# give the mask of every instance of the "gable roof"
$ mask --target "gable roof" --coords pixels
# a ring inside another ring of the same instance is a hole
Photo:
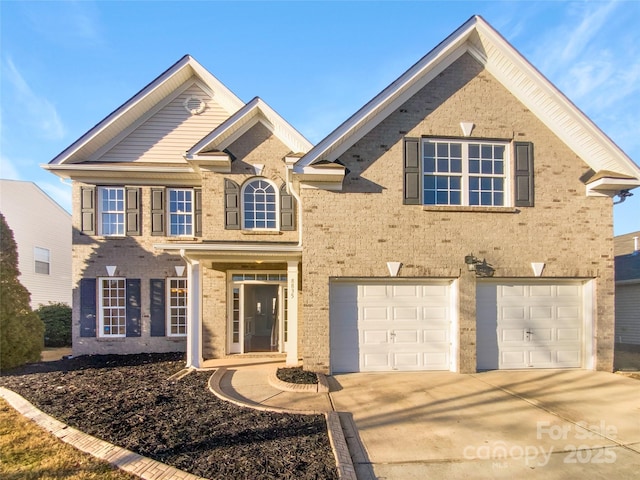
[[[473,16],[447,38],[319,143],[296,164],[296,172],[323,161],[335,162],[343,153],[465,53],[469,53],[479,62],[501,83],[596,172],[606,171],[624,175],[626,179],[617,178],[613,184],[619,189],[640,186],[640,168],[583,113],[480,16]],[[601,181],[598,186],[608,186],[607,182]]]
[[[48,166],[71,164],[84,161],[97,151],[106,145],[119,134],[132,126],[188,80],[192,77],[196,77],[209,90],[221,107],[231,114],[244,106],[243,102],[193,58],[189,55],[185,55],[177,62],[87,132],[75,142],[49,162]]]
[[[185,156],[188,160],[200,154],[215,151],[222,151],[247,132],[251,128],[259,122],[264,125],[294,153],[306,153],[312,148],[312,144],[259,97],[255,97],[190,149]]]

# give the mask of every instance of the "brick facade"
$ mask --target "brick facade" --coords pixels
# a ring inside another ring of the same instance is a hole
[[[532,278],[531,262],[545,262],[544,277],[596,279],[595,326],[597,369],[611,371],[613,364],[613,280],[612,207],[610,197],[585,197],[585,186],[579,180],[589,167],[471,57],[465,54],[430,83],[343,154],[340,159],[349,170],[342,193],[303,188],[303,271],[305,296],[304,311],[305,327],[302,334],[305,366],[325,372],[329,370],[329,280],[333,277],[389,277],[386,261],[402,261],[401,277],[458,279],[460,306],[459,318],[460,372],[475,372],[476,311],[475,306],[476,277],[465,270],[464,257],[471,252],[495,266],[495,277]],[[475,123],[471,138],[531,141],[535,150],[535,206],[496,212],[489,209],[430,207],[403,205],[403,138],[408,137],[462,137],[460,125],[462,121]]]

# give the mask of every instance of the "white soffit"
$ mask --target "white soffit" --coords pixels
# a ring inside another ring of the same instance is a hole
[[[204,68],[192,56],[186,55],[86,133],[70,146],[48,163],[52,165],[65,164],[80,162],[85,160],[135,123],[194,76],[201,81],[210,90],[217,103],[227,110],[229,114],[236,111],[245,104]]]
[[[319,143],[296,164],[297,169],[325,160],[334,161],[343,153],[371,130],[433,78],[465,53],[469,53],[486,67],[488,71],[555,133],[580,157],[595,171],[608,170],[627,174],[640,179],[640,168],[587,117],[481,17],[475,15],[373,99]]]
[[[305,153],[311,149],[312,144],[261,99],[259,97],[255,97],[190,149],[186,154],[186,158],[192,158],[203,152],[214,150],[222,151],[246,132],[260,121],[265,126],[295,153],[300,152]]]

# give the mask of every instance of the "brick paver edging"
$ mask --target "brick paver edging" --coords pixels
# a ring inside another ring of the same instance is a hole
[[[329,393],[329,386],[325,375],[321,373],[315,373],[318,380],[317,384],[302,384],[286,382],[277,377],[277,373],[278,367],[272,372],[267,377],[269,384],[275,388],[285,391],[291,392],[318,393]]]
[[[17,411],[25,417],[30,419],[42,428],[48,431],[66,443],[82,451],[107,462],[121,469],[146,480],[205,480],[202,478],[149,458],[145,457],[123,448],[116,446],[68,426],[38,409],[19,394],[0,386],[0,396],[5,400]]]
[[[330,443],[334,456],[340,479],[347,480],[357,480],[354,467],[352,461],[337,412],[331,411],[308,411],[278,408],[279,407],[270,407],[249,401],[245,402],[228,395],[221,389],[220,384],[222,378],[227,372],[227,368],[218,368],[209,379],[209,389],[219,398],[223,400],[239,406],[251,408],[262,411],[266,411],[280,413],[305,414],[321,414],[325,416]]]

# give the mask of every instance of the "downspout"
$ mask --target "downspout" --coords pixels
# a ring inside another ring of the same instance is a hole
[[[299,194],[294,190],[292,182],[290,178],[290,173],[293,169],[293,165],[286,165],[286,178],[285,182],[286,188],[287,193],[293,195],[297,203],[298,207],[298,226],[299,238],[297,246],[301,247],[303,242],[302,231],[302,203]]]

